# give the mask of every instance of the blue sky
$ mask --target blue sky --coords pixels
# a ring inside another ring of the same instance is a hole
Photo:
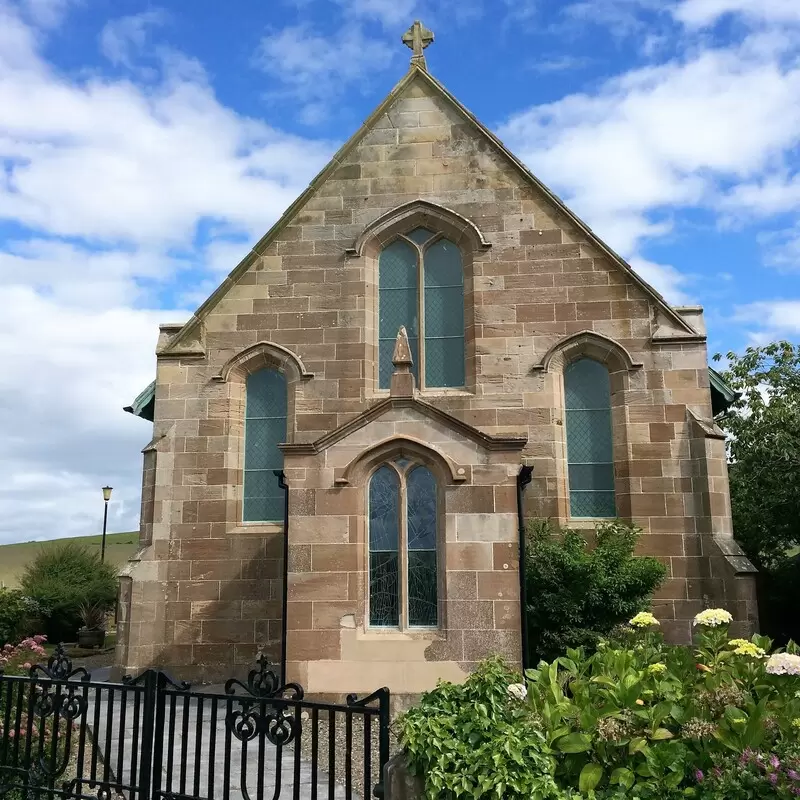
[[[184,320],[274,221],[405,72],[410,54],[399,39],[416,16],[436,32],[436,42],[427,52],[429,69],[613,247],[674,303],[705,306],[711,354],[778,338],[800,339],[800,12],[799,0],[244,0],[147,3],[124,0],[0,0],[0,347],[0,469],[0,542],[98,532],[102,513],[101,486],[112,483],[111,529],[128,531],[138,526],[141,447],[148,441],[149,425],[120,411],[153,376],[157,323]]]

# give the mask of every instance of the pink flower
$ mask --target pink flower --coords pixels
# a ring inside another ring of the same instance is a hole
[[[31,662],[25,662],[22,664],[22,668],[26,670],[30,670],[32,667],[32,666]]]
[[[36,635],[33,637],[34,641],[38,644],[41,644],[47,641],[47,639],[46,635]]]

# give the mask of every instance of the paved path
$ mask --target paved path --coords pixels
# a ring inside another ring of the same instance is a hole
[[[285,746],[280,759],[278,748],[265,740],[262,772],[259,768],[259,737],[245,745],[231,735],[229,753],[226,748],[226,702],[224,698],[218,702],[216,719],[213,718],[212,701],[207,698],[201,701],[189,694],[187,701],[183,696],[177,697],[174,707],[167,696],[162,771],[162,789],[177,796],[223,800],[288,800],[295,797],[306,800],[362,800],[355,790],[348,796],[343,786],[335,785],[331,794],[327,774],[319,772],[316,777],[317,793],[311,791],[314,780],[312,765],[306,759],[297,759],[294,745]],[[135,737],[133,699],[129,692],[124,717],[119,692],[114,693],[110,719],[108,693],[104,687],[99,698],[93,696],[88,709],[88,721],[100,744],[100,752],[111,752],[110,769],[120,783],[131,786],[133,761],[138,772],[141,768],[140,755],[134,760],[132,753],[141,751],[141,742]],[[299,793],[294,795],[295,775],[299,766]],[[198,702],[203,705],[198,726]],[[320,749],[328,745],[320,741]],[[259,788],[259,772],[263,782]]]

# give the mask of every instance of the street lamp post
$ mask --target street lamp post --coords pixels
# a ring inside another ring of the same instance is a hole
[[[108,509],[108,505],[111,495],[113,489],[109,485],[102,488],[104,503],[104,512],[103,525],[101,549],[101,563],[104,563],[106,540],[107,523]]]

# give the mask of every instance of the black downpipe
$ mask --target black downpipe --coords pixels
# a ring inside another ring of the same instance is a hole
[[[284,491],[285,498],[284,503],[284,540],[283,563],[282,606],[282,620],[280,670],[282,684],[286,683],[287,645],[288,613],[288,580],[289,566],[288,562],[289,554],[289,488],[285,478],[285,473],[281,470],[274,470],[273,473],[278,480],[279,487]]]
[[[523,465],[517,477],[517,503],[519,538],[519,564],[521,631],[522,661],[523,671],[529,669],[529,649],[527,615],[526,569],[526,530],[523,506],[523,493],[532,480],[533,470],[532,466]]]

